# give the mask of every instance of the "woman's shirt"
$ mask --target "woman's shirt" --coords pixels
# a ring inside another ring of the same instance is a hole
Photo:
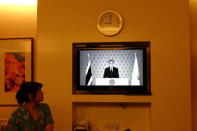
[[[50,124],[54,123],[50,109],[48,105],[43,103],[39,103],[41,104],[38,104],[38,119],[36,120],[34,120],[31,114],[24,105],[21,106],[14,111],[8,122],[8,125],[6,131],[45,131],[45,127],[49,124]]]

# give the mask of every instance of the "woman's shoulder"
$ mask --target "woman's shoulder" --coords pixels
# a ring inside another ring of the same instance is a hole
[[[39,103],[38,110],[39,108],[39,111],[43,112],[46,116],[51,114],[51,111],[49,105],[45,103]]]
[[[42,109],[46,109],[44,110],[49,109],[50,109],[49,105],[46,103],[39,103],[39,108]]]
[[[13,115],[16,116],[14,115],[20,116],[22,112],[23,113],[25,110],[23,105],[22,105],[18,107],[13,111],[12,115]]]
[[[48,107],[50,106],[46,103],[39,103],[39,106],[44,107]]]

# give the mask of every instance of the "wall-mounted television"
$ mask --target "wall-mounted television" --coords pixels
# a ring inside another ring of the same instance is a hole
[[[136,94],[149,95],[151,94],[150,81],[150,42],[91,42],[87,43],[73,43],[73,94],[78,93],[78,92],[83,94],[84,92],[89,94],[93,93],[110,94]]]

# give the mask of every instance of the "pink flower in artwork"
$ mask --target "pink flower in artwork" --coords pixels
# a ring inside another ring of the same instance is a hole
[[[18,91],[18,88],[19,90],[21,84],[25,81],[25,53],[17,52],[13,52],[15,53],[5,53],[5,91],[8,92],[14,92]]]

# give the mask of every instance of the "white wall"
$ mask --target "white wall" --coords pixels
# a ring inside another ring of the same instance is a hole
[[[37,22],[37,6],[35,5],[0,5],[0,14],[1,18],[0,27],[0,38],[20,38],[29,37],[34,38],[36,37],[37,29],[36,30]]]

